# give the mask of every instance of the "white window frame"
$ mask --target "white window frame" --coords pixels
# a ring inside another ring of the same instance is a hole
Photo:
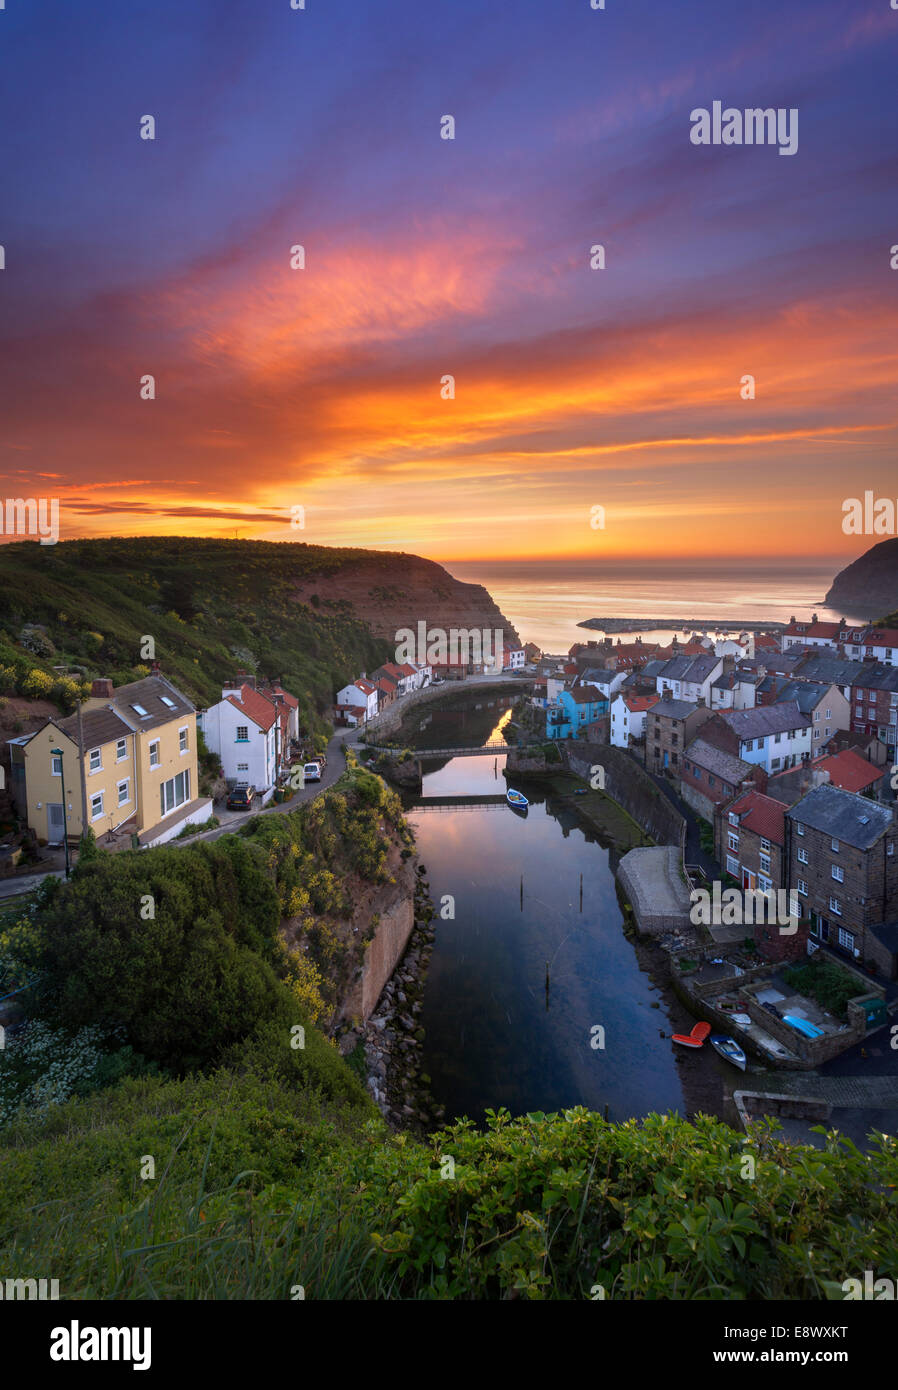
[[[806,849],[800,848],[797,853],[797,858],[799,863],[805,864],[809,864],[808,853]]]
[[[89,765],[89,775],[93,775],[94,773],[103,771],[102,754],[102,748],[89,749],[88,755]],[[95,766],[93,761],[95,754],[98,760]]]
[[[179,750],[182,757],[190,752],[189,743],[189,726],[183,726],[179,728]]]
[[[119,738],[116,743],[116,757],[115,761],[119,762],[127,759],[128,754],[126,738]]]
[[[117,790],[117,805],[120,807],[130,803],[130,778],[127,778],[117,783],[116,792]],[[125,797],[121,796],[123,787],[125,791]]]
[[[834,881],[839,882],[844,882],[844,871],[841,866],[834,864],[831,867],[831,876]]]
[[[807,881],[799,878],[797,881],[797,892],[803,896],[808,896],[808,886]]]
[[[838,916],[841,916],[842,909],[840,900],[830,896],[829,903],[829,910]]]
[[[149,767],[152,769],[161,767],[161,743],[159,739],[151,741],[148,747],[149,761]]]
[[[90,818],[91,822],[102,818],[105,814],[105,809],[104,800],[105,792],[101,790],[100,792],[91,795],[90,800],[90,807],[91,813]],[[100,804],[98,812],[94,810],[94,803],[98,801]]]
[[[62,777],[63,773],[63,760],[61,755],[57,755],[51,754],[51,775],[55,777]]]

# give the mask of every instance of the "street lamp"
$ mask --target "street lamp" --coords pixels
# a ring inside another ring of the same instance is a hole
[[[64,784],[64,771],[63,750],[60,748],[51,748],[51,755],[60,757],[60,768],[62,784],[64,832],[65,876],[67,881],[70,876],[70,865],[67,826],[66,799],[66,792]]]

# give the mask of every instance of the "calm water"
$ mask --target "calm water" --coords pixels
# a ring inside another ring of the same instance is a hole
[[[831,611],[821,602],[836,574],[847,562],[846,558],[786,568],[721,564],[700,566],[688,565],[552,561],[524,562],[449,562],[444,565],[459,580],[483,584],[524,641],[532,641],[548,652],[566,651],[573,642],[586,640],[590,634],[576,624],[589,617],[671,617],[671,627],[643,634],[644,640],[669,641],[679,619],[697,617],[717,620],[723,626],[743,620],[780,620],[815,612],[823,619],[865,616]]]
[[[641,970],[623,932],[608,850],[580,828],[572,811],[547,803],[536,785],[519,782],[532,803],[525,819],[506,805],[426,812],[417,802],[408,810],[438,912],[444,894],[455,898],[455,920],[440,920],[426,987],[422,1020],[426,1035],[423,1069],[431,1076],[433,1095],[451,1115],[481,1119],[485,1108],[505,1106],[514,1114],[583,1104],[619,1120],[656,1110],[685,1109],[671,1042],[658,1036],[671,1031],[662,997]],[[422,797],[505,796],[502,755],[495,766],[492,758],[457,758],[425,777]],[[473,745],[474,716],[457,716],[456,743]],[[503,720],[484,708],[479,714],[487,737]],[[605,1028],[605,1050],[590,1047],[593,1024]],[[451,716],[440,716],[441,741],[448,738]],[[545,962],[550,961],[549,1008],[546,1003]],[[583,910],[579,902],[579,875],[583,872]]]

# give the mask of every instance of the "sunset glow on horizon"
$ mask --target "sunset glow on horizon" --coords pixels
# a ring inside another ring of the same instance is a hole
[[[858,555],[875,541],[842,533],[842,498],[868,490],[896,498],[898,423],[894,179],[881,104],[898,52],[898,16],[872,4],[859,16],[834,0],[728,11],[702,0],[688,14],[645,0],[640,24],[578,4],[561,14],[536,0],[486,15],[470,0],[443,12],[396,0],[369,14],[345,2],[300,13],[233,5],[219,26],[217,6],[159,4],[142,16],[105,3],[89,37],[62,4],[2,20],[17,66],[1,100],[18,137],[1,155],[16,204],[4,226],[1,495],[59,497],[61,537],[183,534],[406,550],[435,559],[801,557]],[[689,143],[689,112],[723,93],[734,106],[800,107],[800,150],[787,160],[769,148],[696,148]],[[457,117],[455,141],[438,138],[442,112]],[[137,138],[142,112],[157,120],[155,141]],[[605,246],[606,269],[590,269],[590,247]],[[290,269],[290,248],[305,247],[305,269]],[[155,377],[155,400],[139,396],[143,375]],[[755,378],[755,400],[739,395],[745,375]],[[290,528],[292,507],[304,508],[304,530]],[[445,376],[455,378],[455,399],[440,397]]]

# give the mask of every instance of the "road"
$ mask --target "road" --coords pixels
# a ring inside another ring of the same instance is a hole
[[[259,811],[239,812],[223,809],[216,814],[221,824],[213,830],[202,832],[185,840],[172,840],[167,843],[174,845],[191,844],[214,839],[233,832],[254,815],[265,814],[285,814],[310,801],[332,786],[344,772],[346,767],[344,750],[347,745],[357,747],[365,730],[346,728],[336,731],[326,747],[327,764],[320,782],[312,782],[299,789],[290,800],[279,804],[271,804]],[[48,877],[64,877],[57,869],[0,881],[0,901],[29,892]],[[495,683],[497,678],[495,674],[468,677],[465,681],[444,682],[446,695],[484,683]],[[402,702],[409,701],[409,709],[414,705],[408,694]],[[518,678],[509,677],[511,688]]]

